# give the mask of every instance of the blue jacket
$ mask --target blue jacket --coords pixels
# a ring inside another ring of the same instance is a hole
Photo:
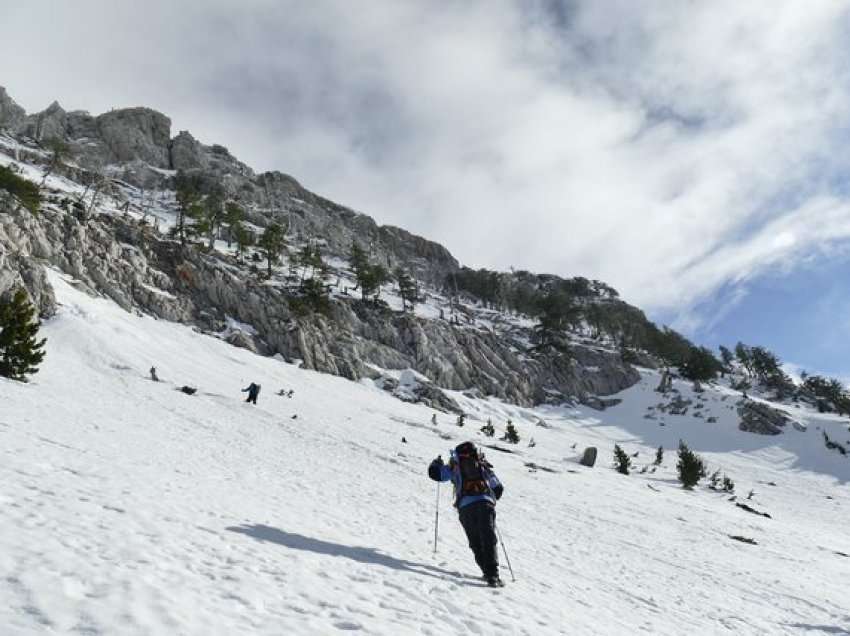
[[[490,489],[489,493],[477,495],[468,495],[458,498],[461,485],[461,479],[460,470],[457,462],[453,460],[447,465],[439,457],[430,464],[428,472],[430,478],[439,482],[452,481],[455,494],[455,506],[459,509],[480,501],[485,501],[494,506],[496,502],[502,495],[504,487],[486,462],[482,463],[482,472]]]

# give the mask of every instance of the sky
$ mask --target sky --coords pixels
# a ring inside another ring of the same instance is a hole
[[[145,104],[171,116],[175,133],[186,128],[204,143],[220,143],[258,170],[278,169],[294,176],[308,188],[348,206],[445,244],[466,265],[504,270],[513,267],[602,279],[655,318],[708,345],[742,341],[768,346],[799,367],[850,377],[850,327],[848,290],[850,222],[848,127],[850,120],[850,0],[655,1],[651,0],[371,0],[367,2],[260,0],[148,0],[144,3],[98,0],[5,2],[0,7],[0,84],[31,113],[57,99],[65,108],[98,111]]]

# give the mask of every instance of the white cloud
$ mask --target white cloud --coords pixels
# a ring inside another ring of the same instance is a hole
[[[206,141],[219,141],[259,168],[281,168],[324,195],[445,243],[466,263],[505,269],[509,266],[602,278],[648,309],[680,310],[686,321],[689,308],[723,285],[745,281],[769,268],[788,267],[850,236],[850,206],[835,184],[848,173],[845,144],[850,103],[847,63],[847,2],[635,2],[624,0],[572,2],[555,12],[556,2],[313,2],[151,2],[120,5],[105,0],[58,3],[33,1],[6,10],[0,57],[17,61],[0,79],[31,111],[57,97],[68,106],[100,110],[119,105],[148,104],[172,114],[177,128],[187,128]]]

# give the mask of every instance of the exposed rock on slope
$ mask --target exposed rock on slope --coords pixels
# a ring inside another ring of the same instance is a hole
[[[737,410],[741,420],[739,427],[742,431],[766,435],[776,435],[781,434],[789,423],[798,429],[802,426],[783,411],[760,402],[749,400],[740,400]]]

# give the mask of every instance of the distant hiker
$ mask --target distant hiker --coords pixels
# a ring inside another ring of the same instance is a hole
[[[152,366],[149,371],[150,375],[152,381],[156,382],[160,381],[158,377],[156,372],[156,368]]]
[[[408,443],[406,439],[407,438],[403,436],[401,439],[401,442],[406,444],[407,443]]]
[[[292,398],[294,395],[294,390],[290,389],[287,393],[287,397],[290,398]]]
[[[258,396],[260,392],[261,386],[257,384],[252,382],[249,386],[240,392],[247,392],[248,394],[246,401],[255,405],[256,405]]]
[[[432,414],[431,423],[432,425],[436,426],[437,424],[437,418],[436,414]]]
[[[462,413],[458,416],[457,421],[457,426],[462,427],[464,426],[465,422],[465,417],[466,417],[464,413]]]
[[[498,544],[495,525],[496,515],[495,511],[496,501],[502,496],[503,487],[493,471],[492,467],[472,442],[464,442],[451,451],[451,456],[448,464],[444,463],[441,456],[432,461],[428,470],[429,478],[440,482],[452,480],[455,498],[454,506],[458,509],[460,522],[463,527],[476,561],[488,585],[495,587],[504,585],[499,577],[499,567],[497,549]]]
[[[279,396],[285,397],[286,395],[286,390],[284,389],[280,389],[277,394]]]

